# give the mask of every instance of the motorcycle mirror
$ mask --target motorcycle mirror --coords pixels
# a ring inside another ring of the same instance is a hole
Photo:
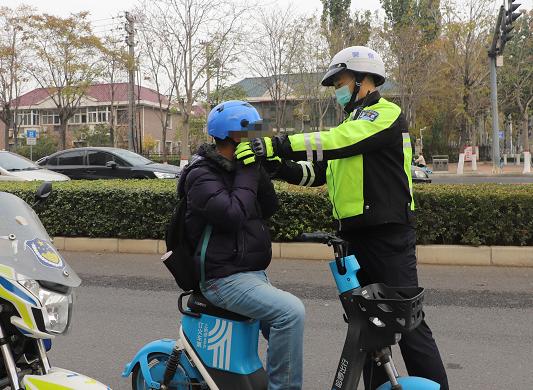
[[[35,194],[35,200],[37,203],[46,200],[51,193],[52,191],[52,183],[50,182],[43,182],[39,188],[37,190]]]

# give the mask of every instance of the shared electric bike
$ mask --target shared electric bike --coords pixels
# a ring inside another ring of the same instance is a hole
[[[146,389],[179,390],[198,389],[223,390],[266,390],[268,386],[267,376],[258,354],[259,321],[227,311],[213,305],[199,292],[190,291],[180,294],[177,307],[183,315],[178,340],[165,339],[154,341],[141,348],[131,362],[126,365],[122,375],[127,378],[131,374],[133,390]],[[392,359],[390,346],[396,344],[403,334],[416,328],[423,319],[423,305],[424,289],[420,287],[391,287],[378,283],[361,287],[357,278],[357,272],[360,268],[355,256],[347,254],[347,243],[334,235],[323,233],[309,233],[302,236],[303,241],[324,243],[334,248],[335,258],[329,265],[336,284],[344,311],[344,319],[348,325],[347,336],[331,389],[336,390],[356,390],[358,386],[368,353],[376,365],[384,368],[389,378],[388,382],[380,386],[377,390],[438,390],[441,386],[427,378],[399,376]],[[183,300],[188,297],[186,308]]]

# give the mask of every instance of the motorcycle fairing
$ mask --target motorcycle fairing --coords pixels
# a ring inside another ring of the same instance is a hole
[[[53,246],[52,241],[33,209],[23,200],[12,194],[4,192],[0,192],[0,243],[0,264],[15,271],[9,275],[1,274],[6,278],[19,281],[28,279],[49,282],[70,287],[77,287],[82,283],[75,272],[67,263]]]
[[[23,385],[25,390],[111,390],[111,388],[89,377],[64,369],[54,367],[50,369],[49,373],[45,375],[26,375],[23,380]]]

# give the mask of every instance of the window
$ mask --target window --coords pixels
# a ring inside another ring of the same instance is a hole
[[[83,124],[87,123],[87,109],[85,108],[81,108],[76,111],[74,115],[69,121],[70,124]]]
[[[18,112],[17,113],[16,119],[17,118],[16,122],[18,126],[31,126],[38,125],[39,123],[39,115],[37,110],[22,110]]]
[[[117,109],[116,114],[117,112],[117,123],[120,124],[127,124],[128,122],[128,110],[126,109]]]
[[[58,165],[58,157],[56,156],[49,158],[44,165]]]
[[[113,156],[112,154],[106,152],[93,150],[94,151],[88,151],[88,165],[97,166],[105,166],[107,162],[112,161],[114,161]]]
[[[8,171],[12,171],[31,170],[40,169],[33,162],[21,156],[19,156],[10,152],[0,152],[0,166],[4,169]]]
[[[108,123],[109,121],[109,116],[110,114],[109,107],[89,107],[87,112],[88,118],[88,123]]]
[[[127,162],[133,166],[142,165],[147,165],[152,163],[152,161],[136,153],[123,149],[114,149],[114,153],[119,156]]]
[[[58,113],[57,113],[53,111],[42,111],[41,116],[41,124],[46,125],[56,125],[60,124],[60,119]]]
[[[83,165],[83,158],[85,154],[85,151],[81,150],[77,151],[72,151],[66,152],[58,156],[57,155],[58,160],[58,164],[56,165]]]

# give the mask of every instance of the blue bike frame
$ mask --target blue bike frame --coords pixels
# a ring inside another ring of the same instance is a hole
[[[134,367],[138,364],[146,383],[155,389],[159,389],[161,378],[151,378],[149,366],[149,355],[156,353],[171,354],[177,343],[179,348],[187,352],[190,360],[182,354],[180,362],[191,378],[206,382],[210,389],[233,390],[265,390],[267,386],[266,376],[257,352],[259,329],[259,322],[254,320],[235,320],[192,312],[185,308],[178,342],[167,339],[154,341],[144,346],[126,366],[122,375],[126,377],[130,375]],[[368,319],[361,316],[354,302],[353,293],[361,289],[357,276],[360,267],[354,255],[346,256],[336,253],[336,260],[329,263],[345,312],[348,330],[344,346],[331,390],[352,390],[358,387],[367,353],[359,346],[363,345],[362,330],[367,324]],[[436,383],[425,378],[411,377],[400,377],[396,380],[406,390],[437,390],[441,387]],[[394,389],[388,381],[377,390]]]

